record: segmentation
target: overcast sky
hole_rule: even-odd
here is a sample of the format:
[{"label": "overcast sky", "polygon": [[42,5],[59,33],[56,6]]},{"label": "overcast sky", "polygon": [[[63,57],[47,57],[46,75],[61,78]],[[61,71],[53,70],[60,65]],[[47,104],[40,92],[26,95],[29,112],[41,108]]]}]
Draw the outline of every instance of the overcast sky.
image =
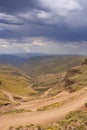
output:
[{"label": "overcast sky", "polygon": [[5,53],[9,54],[10,53],[27,53],[25,52],[32,53],[38,53],[59,54],[82,54],[87,55],[87,0],[0,0],[0,52],[1,54]]}]

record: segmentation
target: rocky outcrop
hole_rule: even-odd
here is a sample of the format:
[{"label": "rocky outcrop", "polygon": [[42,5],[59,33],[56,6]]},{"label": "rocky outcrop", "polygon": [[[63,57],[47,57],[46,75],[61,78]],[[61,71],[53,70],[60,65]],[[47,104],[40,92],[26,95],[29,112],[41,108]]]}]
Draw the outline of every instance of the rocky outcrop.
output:
[{"label": "rocky outcrop", "polygon": [[70,78],[74,76],[82,73],[79,68],[80,67],[75,67],[77,68],[73,68],[67,71],[67,74],[66,72],[65,76],[63,80],[63,82],[64,86],[63,84],[64,88],[68,88],[75,83],[75,81],[71,79]]},{"label": "rocky outcrop", "polygon": [[68,70],[66,74],[64,79],[71,78],[69,77],[73,76],[77,74],[81,74],[82,73],[79,68],[73,68],[69,70]]},{"label": "rocky outcrop", "polygon": [[87,65],[87,59],[86,59],[80,64],[83,65]]},{"label": "rocky outcrop", "polygon": [[70,85],[74,84],[75,82],[69,79],[65,79],[64,87],[68,87]]}]

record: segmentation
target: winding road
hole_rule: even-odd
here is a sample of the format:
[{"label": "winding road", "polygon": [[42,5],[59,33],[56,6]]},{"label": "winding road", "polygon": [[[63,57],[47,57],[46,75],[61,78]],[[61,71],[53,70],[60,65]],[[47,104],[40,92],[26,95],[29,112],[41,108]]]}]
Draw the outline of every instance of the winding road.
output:
[{"label": "winding road", "polygon": [[39,111],[25,113],[13,115],[5,115],[0,117],[0,130],[8,130],[10,126],[12,126],[16,127],[21,125],[36,124],[45,124],[51,122],[57,121],[62,118],[68,113],[73,110],[75,110],[84,105],[85,102],[87,102],[87,91],[82,92],[84,93],[77,93],[78,97],[77,95],[77,99],[76,97],[75,100],[68,102],[62,106],[58,108],[47,111],[37,112]]}]

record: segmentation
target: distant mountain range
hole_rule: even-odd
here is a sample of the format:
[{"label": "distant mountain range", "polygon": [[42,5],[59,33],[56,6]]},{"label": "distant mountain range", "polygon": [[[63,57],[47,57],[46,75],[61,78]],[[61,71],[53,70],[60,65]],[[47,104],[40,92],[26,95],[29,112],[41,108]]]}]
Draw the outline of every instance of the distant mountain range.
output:
[{"label": "distant mountain range", "polygon": [[0,64],[9,64],[13,65],[18,66],[24,63],[24,61],[25,63],[27,59],[25,58],[20,57],[13,55],[0,55]]},{"label": "distant mountain range", "polygon": [[48,54],[38,53],[22,53],[20,54],[16,54],[14,55],[19,57],[26,58],[35,57],[44,56],[48,56],[52,54]]}]

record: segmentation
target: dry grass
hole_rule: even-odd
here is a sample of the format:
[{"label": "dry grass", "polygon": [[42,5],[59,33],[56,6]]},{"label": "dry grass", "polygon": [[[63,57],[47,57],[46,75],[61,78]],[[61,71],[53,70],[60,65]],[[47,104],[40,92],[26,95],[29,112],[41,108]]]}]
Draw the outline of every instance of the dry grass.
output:
[{"label": "dry grass", "polygon": [[0,89],[3,89],[11,92],[18,95],[27,96],[30,94],[31,94],[35,92],[30,86],[30,80],[28,76],[27,76],[21,72],[16,68],[12,66],[6,65],[0,65]]}]

